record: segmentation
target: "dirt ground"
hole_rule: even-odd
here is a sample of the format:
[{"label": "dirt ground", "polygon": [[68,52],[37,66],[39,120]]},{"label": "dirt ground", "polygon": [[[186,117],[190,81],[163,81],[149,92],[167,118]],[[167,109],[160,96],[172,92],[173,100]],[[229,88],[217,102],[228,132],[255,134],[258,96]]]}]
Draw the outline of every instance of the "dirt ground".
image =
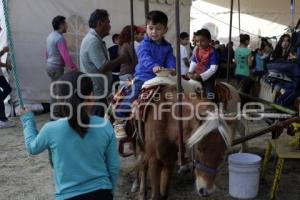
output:
[{"label": "dirt ground", "polygon": [[[51,168],[48,161],[48,154],[45,152],[37,156],[32,157],[27,154],[25,150],[22,129],[18,118],[12,118],[17,126],[13,128],[5,129],[0,129],[0,200],[47,200],[54,199],[54,189]],[[284,167],[278,193],[278,199],[283,200],[295,200],[300,199],[300,161],[287,161]],[[187,200],[206,199],[199,197],[196,193],[193,177],[191,173],[179,175],[174,171],[169,199],[174,200]],[[134,174],[128,172],[131,167],[133,162],[133,158],[122,159],[121,172],[115,197],[116,200],[129,200],[136,199],[137,193],[131,193],[130,189],[134,178]],[[218,189],[209,199],[220,200],[233,200],[234,198],[230,197],[228,193],[228,165],[226,161],[222,166],[216,182]],[[276,160],[273,156],[270,163],[266,182],[261,182],[258,196],[254,199],[259,200],[267,200],[273,177]],[[270,135],[264,135],[249,142],[249,152],[255,153],[263,156],[266,139],[270,138]],[[248,124],[248,129],[251,131],[267,126],[262,122],[252,122]],[[39,127],[50,118],[47,113],[37,117],[37,123]],[[231,152],[237,151],[239,147],[235,147]]]}]

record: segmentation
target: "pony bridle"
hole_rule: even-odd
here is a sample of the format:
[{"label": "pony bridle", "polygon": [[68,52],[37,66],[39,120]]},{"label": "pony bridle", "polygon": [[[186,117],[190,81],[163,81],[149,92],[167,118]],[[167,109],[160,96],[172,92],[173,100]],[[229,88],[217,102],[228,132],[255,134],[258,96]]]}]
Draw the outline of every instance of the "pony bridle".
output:
[{"label": "pony bridle", "polygon": [[[195,144],[199,142],[214,129],[218,129],[228,149],[231,145],[232,132],[230,128],[225,121],[218,116],[214,119],[210,120],[208,120],[197,129],[194,133],[188,140],[188,146],[192,148]],[[198,160],[194,159],[196,157],[194,156],[193,157],[193,168],[199,171],[205,172],[206,174],[210,176],[214,176],[218,173],[218,169],[215,169],[210,167],[203,163]],[[194,150],[193,149],[193,153],[194,155]]]},{"label": "pony bridle", "polygon": [[202,162],[198,160],[195,159],[195,150],[193,145],[192,150],[193,158],[192,162],[193,166],[193,170],[201,171],[205,173],[209,176],[213,176],[217,175],[218,171],[219,173],[218,167],[217,169],[213,168],[212,168],[208,166]]},{"label": "pony bridle", "polygon": [[205,173],[209,176],[213,176],[217,175],[218,171],[219,171],[217,167],[217,169],[213,168],[212,168],[208,166],[202,162],[198,160],[195,159],[195,150],[193,145],[192,150],[193,158],[192,162],[193,166],[193,170],[201,171]]},{"label": "pony bridle", "polygon": [[218,171],[219,171],[218,169],[214,169],[209,167],[203,163],[199,161],[195,160],[193,160],[193,168],[199,171],[205,172],[206,174],[210,176],[214,176],[217,175]]}]

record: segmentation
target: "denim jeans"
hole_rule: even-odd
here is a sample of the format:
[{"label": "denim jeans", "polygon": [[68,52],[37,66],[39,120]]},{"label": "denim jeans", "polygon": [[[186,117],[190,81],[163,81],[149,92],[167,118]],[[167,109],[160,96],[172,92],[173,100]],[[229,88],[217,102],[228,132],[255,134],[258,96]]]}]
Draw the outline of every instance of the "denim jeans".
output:
[{"label": "denim jeans", "polygon": [[203,83],[204,94],[203,95],[209,99],[211,100],[215,100],[215,94],[214,90],[215,86],[215,78],[211,78],[209,79]]},{"label": "denim jeans", "polygon": [[121,104],[117,109],[115,114],[117,118],[122,119],[123,117],[123,119],[129,116],[130,115],[131,105],[132,104],[134,100],[138,99],[139,96],[141,92],[142,87],[144,83],[144,81],[136,79],[135,79],[133,83],[132,87],[129,92],[128,90],[128,94],[125,98],[121,103]]}]

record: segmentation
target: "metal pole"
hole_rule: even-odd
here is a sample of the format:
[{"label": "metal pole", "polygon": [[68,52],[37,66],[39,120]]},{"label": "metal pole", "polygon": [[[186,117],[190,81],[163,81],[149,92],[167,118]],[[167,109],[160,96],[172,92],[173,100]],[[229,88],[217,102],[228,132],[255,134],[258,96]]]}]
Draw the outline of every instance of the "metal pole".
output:
[{"label": "metal pole", "polygon": [[[176,26],[176,62],[177,82],[177,102],[179,106],[177,106],[177,115],[180,119],[181,118],[183,113],[182,108],[182,100],[183,90],[181,84],[181,79],[180,54],[180,19],[179,0],[176,0],[175,5]],[[179,164],[181,167],[184,163],[184,153],[185,151],[183,141],[183,125],[181,120],[178,120],[178,127],[179,133],[178,137],[179,137]]]},{"label": "metal pole", "polygon": [[229,38],[228,47],[227,51],[228,49],[227,64],[227,82],[229,82],[229,78],[230,62],[231,64],[230,59],[230,51],[229,46],[231,42],[232,30],[232,23],[233,7],[233,0],[231,0],[231,5],[230,14],[230,18],[229,33]]},{"label": "metal pole", "polygon": [[262,130],[253,132],[253,133],[247,135],[247,136],[240,138],[237,139],[232,142],[232,146],[234,146],[247,141],[249,140],[265,134],[270,132],[275,131],[279,128],[283,128],[290,125],[290,124],[295,122],[299,122],[299,117],[297,116],[298,117],[293,117],[284,121],[278,122],[277,122],[266,128]]},{"label": "metal pole", "polygon": [[[132,55],[135,55],[135,51],[134,44],[135,39],[134,37],[135,33],[133,32],[135,32],[134,27],[134,11],[133,4],[133,0],[130,0],[130,4],[131,20],[131,45]],[[135,56],[133,56],[133,63],[135,63]]]},{"label": "metal pole", "polygon": [[291,0],[290,2],[290,6],[291,20],[291,27],[294,28],[295,19],[294,21],[295,15],[295,0]]},{"label": "metal pole", "polygon": [[266,101],[266,100],[256,97],[254,97],[248,94],[241,92],[239,92],[239,95],[243,98],[249,99],[255,102],[260,102],[266,104],[274,109],[278,111],[283,112],[287,114],[296,115],[297,113],[297,112],[291,109],[281,106],[281,105]]},{"label": "metal pole", "polygon": [[238,0],[238,14],[239,28],[239,34],[241,34],[241,26],[240,13],[240,0]]},{"label": "metal pole", "polygon": [[149,0],[144,0],[144,6],[145,14],[145,18],[146,20],[149,12]]}]

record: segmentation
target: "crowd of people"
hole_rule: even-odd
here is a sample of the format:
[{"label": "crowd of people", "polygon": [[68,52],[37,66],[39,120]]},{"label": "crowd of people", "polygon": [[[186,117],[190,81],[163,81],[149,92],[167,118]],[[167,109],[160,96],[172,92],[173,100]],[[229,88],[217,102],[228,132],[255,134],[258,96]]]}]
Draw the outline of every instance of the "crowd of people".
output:
[{"label": "crowd of people", "polygon": [[[240,34],[240,43],[234,50],[232,41],[225,46],[217,40],[215,41],[210,39],[209,32],[206,34],[209,44],[205,45],[203,38],[199,43],[199,33],[207,31],[202,29],[194,33],[192,43],[188,42],[187,38],[189,38],[188,34],[184,32],[180,34],[181,42],[181,67],[182,75],[184,75],[188,69],[191,73],[194,67],[199,70],[201,69],[201,62],[205,60],[216,64],[206,68],[203,72],[199,71],[195,74],[201,74],[201,78],[190,76],[190,78],[197,79],[202,82],[204,81],[204,87],[205,91],[210,86],[209,93],[213,95],[213,87],[215,82],[214,78],[226,78],[228,62],[229,64],[229,72],[230,78],[236,79],[236,87],[244,93],[256,96],[257,95],[256,86],[259,85],[262,77],[268,74],[268,65],[281,65],[286,70],[276,70],[280,73],[289,73],[284,75],[291,76],[293,83],[278,83],[273,81],[274,86],[277,91],[284,91],[285,93],[282,97],[277,99],[276,102],[281,105],[292,108],[294,99],[300,96],[298,80],[300,75],[298,67],[300,55],[297,55],[297,51],[293,51],[293,47],[298,45],[293,44],[290,34],[283,34],[279,39],[275,47],[269,42],[267,38],[261,37],[259,48],[254,49],[250,49],[249,46],[251,38],[249,34]],[[209,82],[205,76],[211,72],[213,75]],[[205,58],[203,51],[208,53],[208,58]],[[215,97],[211,95],[207,97]],[[189,54],[186,52],[192,52]]]},{"label": "crowd of people", "polygon": [[[145,82],[155,77],[157,73],[165,69],[169,69],[172,75],[176,75],[175,69],[176,63],[172,46],[165,38],[168,28],[168,18],[166,14],[160,11],[150,11],[146,19],[146,26],[142,27],[126,25],[119,33],[112,36],[113,45],[108,50],[103,38],[110,34],[111,27],[109,13],[102,9],[97,9],[91,14],[88,22],[90,29],[81,42],[80,53],[80,66],[76,66],[71,59],[64,36],[68,28],[66,18],[62,16],[55,17],[52,22],[53,30],[46,39],[46,71],[52,83],[53,93],[61,99],[51,98],[51,104],[57,101],[65,103],[61,106],[55,106],[51,115],[51,121],[44,125],[40,131],[37,130],[33,113],[26,109],[21,110],[21,120],[23,125],[26,148],[29,153],[35,155],[49,148],[52,155],[56,191],[55,195],[57,200],[64,199],[74,200],[81,199],[113,199],[113,194],[118,176],[120,163],[117,148],[117,140],[126,137],[125,128],[125,119],[130,114],[126,111],[130,110],[132,102],[137,99]],[[229,52],[229,62],[235,69],[234,74],[238,85],[254,77],[260,79],[266,71],[266,63],[281,59],[287,60],[294,58],[289,50],[291,39],[288,34],[283,35],[274,49],[267,39],[262,38],[260,47],[253,52],[248,48],[250,41],[250,36],[246,34],[240,34],[240,45],[234,51],[232,41],[225,46],[218,41],[213,41],[209,30],[203,28],[194,33],[192,43],[189,42],[190,35],[186,32],[180,33],[181,76],[199,81],[203,84],[205,97],[215,102],[214,86],[222,65],[227,62]],[[103,118],[105,113],[105,106],[111,91],[121,87],[127,87],[129,81],[133,81],[132,87],[116,115],[115,128]],[[5,115],[3,101],[12,90],[0,72],[0,126],[8,128],[9,122]],[[68,82],[71,86],[64,84],[56,84],[57,80]],[[0,57],[8,51],[7,47],[0,52]],[[10,64],[1,63],[1,67],[10,68]],[[130,40],[133,29],[135,41]],[[71,72],[65,73],[65,65]],[[84,106],[80,109],[82,103],[90,106]],[[96,124],[105,124],[99,128]]]}]

